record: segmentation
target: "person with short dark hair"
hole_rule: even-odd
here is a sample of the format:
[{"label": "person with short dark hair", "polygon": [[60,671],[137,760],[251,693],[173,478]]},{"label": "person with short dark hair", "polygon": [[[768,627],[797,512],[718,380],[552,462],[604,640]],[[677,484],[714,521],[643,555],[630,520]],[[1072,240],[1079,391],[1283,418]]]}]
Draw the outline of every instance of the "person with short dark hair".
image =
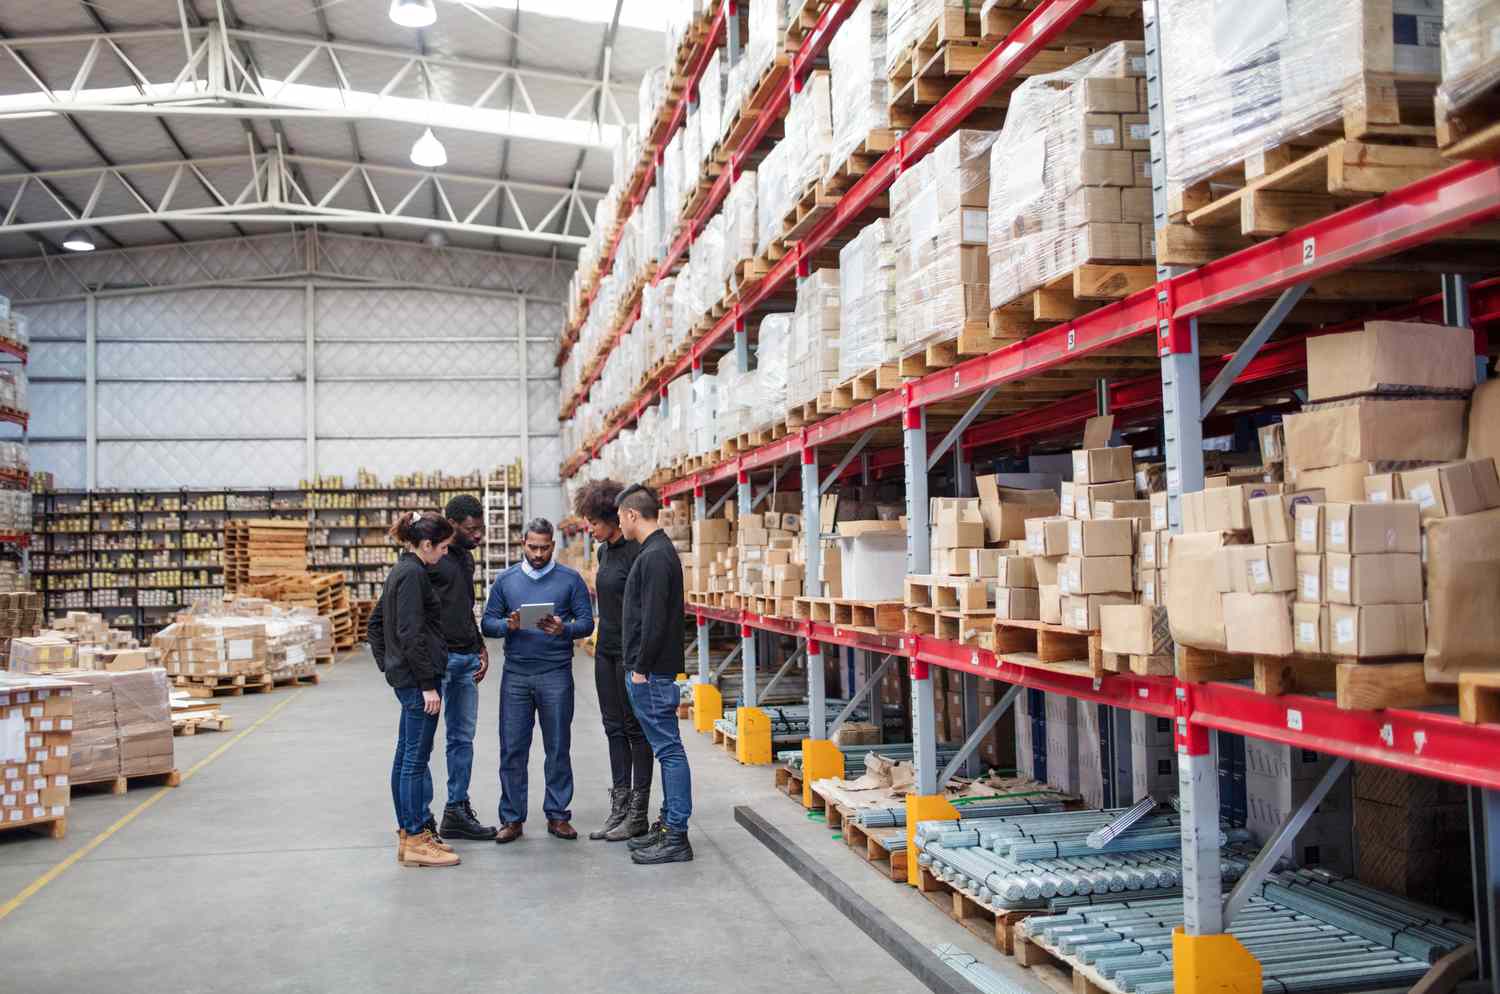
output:
[{"label": "person with short dark hair", "polygon": [[453,866],[461,861],[439,835],[430,808],[434,793],[429,762],[441,705],[441,689],[447,658],[439,601],[427,571],[444,556],[454,533],[452,523],[434,513],[402,512],[390,527],[389,536],[404,549],[386,577],[382,593],[369,618],[367,636],[374,659],[402,707],[390,784],[398,825],[398,862],[405,866]]},{"label": "person with short dark hair", "polygon": [[[595,626],[589,593],[579,572],[554,559],[555,541],[553,524],[543,518],[534,518],[525,525],[522,561],[502,572],[492,585],[480,627],[485,636],[505,639],[505,657],[501,681],[499,726],[501,795],[499,813],[502,825],[494,841],[503,844],[520,838],[527,812],[528,766],[533,729],[539,722],[544,745],[546,790],[544,808],[549,834],[561,839],[576,840],[569,808],[574,788],[569,743],[574,708],[573,641],[589,636]],[[550,604],[553,610],[530,627],[523,627],[521,611],[524,606]]]},{"label": "person with short dark hair", "polygon": [[475,594],[474,579],[476,567],[473,551],[484,539],[485,517],[481,502],[471,494],[457,494],[448,501],[443,514],[455,530],[446,554],[428,570],[442,610],[442,627],[447,649],[447,662],[443,685],[446,763],[447,769],[447,799],[440,830],[444,837],[481,841],[493,840],[498,829],[481,824],[470,802],[469,793],[479,702],[478,685],[488,672],[488,653],[474,615]]},{"label": "person with short dark hair", "polygon": [[661,767],[663,803],[659,819],[646,834],[628,841],[634,863],[646,865],[691,861],[694,857],[688,837],[688,822],[692,811],[691,772],[681,739],[677,714],[681,693],[674,679],[684,666],[684,589],[681,563],[675,547],[659,526],[660,500],[653,490],[637,484],[623,490],[616,503],[622,533],[642,546],[627,578],[623,598],[623,663],[629,675],[628,689],[635,714]]},{"label": "person with short dark hair", "polygon": [[630,702],[621,652],[622,603],[626,581],[640,546],[623,535],[615,503],[624,485],[609,479],[586,482],[576,495],[574,513],[588,521],[592,536],[598,544],[598,565],[595,582],[599,623],[595,651],[595,680],[602,721],[608,745],[611,770],[610,813],[604,825],[589,835],[590,840],[624,841],[642,835],[647,831],[653,755]]}]

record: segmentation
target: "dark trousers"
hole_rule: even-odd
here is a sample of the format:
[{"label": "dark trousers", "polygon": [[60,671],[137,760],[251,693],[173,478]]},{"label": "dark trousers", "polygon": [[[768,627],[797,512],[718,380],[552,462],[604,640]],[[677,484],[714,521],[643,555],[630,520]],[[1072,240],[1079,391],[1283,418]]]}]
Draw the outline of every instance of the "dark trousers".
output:
[{"label": "dark trousers", "polygon": [[546,791],[543,810],[548,820],[572,820],[569,805],[574,791],[570,754],[570,734],[574,708],[574,683],[571,665],[565,665],[537,674],[520,673],[506,665],[501,680],[499,718],[501,797],[498,816],[504,824],[525,822],[528,808],[528,764],[534,726],[540,723],[544,747]]},{"label": "dark trousers", "polygon": [[438,716],[426,714],[423,708],[423,692],[417,688],[395,688],[395,694],[401,706],[398,734],[391,776],[391,787],[398,827],[410,834],[417,833],[431,816],[433,785],[429,763],[438,721]]},{"label": "dark trousers", "polygon": [[652,782],[653,754],[634,712],[626,686],[627,678],[620,655],[597,651],[595,661],[595,679],[603,726],[608,745],[613,787],[649,790]]}]

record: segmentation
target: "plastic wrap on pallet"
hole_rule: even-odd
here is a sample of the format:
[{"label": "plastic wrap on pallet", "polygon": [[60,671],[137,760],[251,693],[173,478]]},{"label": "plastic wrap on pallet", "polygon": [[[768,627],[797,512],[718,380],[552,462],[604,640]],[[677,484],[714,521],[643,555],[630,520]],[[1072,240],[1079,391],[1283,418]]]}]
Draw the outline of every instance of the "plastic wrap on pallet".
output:
[{"label": "plastic wrap on pallet", "polygon": [[689,264],[692,271],[692,310],[695,324],[723,299],[725,292],[722,261],[724,248],[723,230],[724,224],[722,213],[716,213],[704,226],[693,243],[689,255]]},{"label": "plastic wrap on pallet", "polygon": [[793,93],[785,121],[785,137],[782,144],[788,145],[786,185],[788,211],[810,185],[821,179],[827,172],[833,140],[833,123],[830,76],[827,70],[818,70],[809,75],[801,90]]},{"label": "plastic wrap on pallet", "polygon": [[891,239],[890,221],[877,219],[858,233],[840,252],[840,319],[838,380],[842,382],[863,371],[900,358],[896,338],[896,248]]},{"label": "plastic wrap on pallet", "polygon": [[808,278],[798,281],[796,306],[792,318],[786,390],[786,407],[815,402],[819,393],[830,389],[837,379],[839,368],[840,306],[840,271],[836,269],[820,269],[811,273]]},{"label": "plastic wrap on pallet", "polygon": [[769,314],[762,319],[758,332],[754,389],[755,393],[754,404],[751,408],[749,430],[762,429],[784,419],[787,404],[792,314]]},{"label": "plastic wrap on pallet", "polygon": [[775,144],[757,167],[757,188],[756,201],[757,223],[756,255],[763,255],[773,241],[781,236],[787,198],[787,141],[782,141]]},{"label": "plastic wrap on pallet", "polygon": [[865,140],[871,131],[890,127],[886,74],[884,70],[886,44],[887,0],[861,0],[839,29],[829,46],[833,132],[827,172],[838,169]]},{"label": "plastic wrap on pallet", "polygon": [[743,60],[747,67],[747,88],[753,88],[770,68],[782,51],[788,22],[787,0],[749,0],[749,26],[747,42]]},{"label": "plastic wrap on pallet", "polygon": [[1168,185],[1197,182],[1246,157],[1351,118],[1390,123],[1395,105],[1425,110],[1439,76],[1439,36],[1443,15],[1443,0],[1294,0],[1249,4],[1228,0],[1159,0]]},{"label": "plastic wrap on pallet", "polygon": [[683,137],[682,154],[683,181],[680,193],[685,210],[687,200],[691,199],[702,171],[701,167],[703,155],[700,121],[701,115],[698,108],[689,108],[681,133]]},{"label": "plastic wrap on pallet", "polygon": [[900,175],[891,188],[891,230],[896,249],[897,339],[902,355],[919,353],[929,344],[956,338],[968,323],[988,320],[987,205],[989,194],[989,154],[996,132],[960,129],[942,143],[933,152]]},{"label": "plastic wrap on pallet", "polygon": [[675,64],[678,51],[692,26],[694,20],[704,10],[705,0],[666,0],[662,4],[665,16],[664,35],[664,57],[668,66]]},{"label": "plastic wrap on pallet", "polygon": [[671,309],[670,321],[672,328],[674,345],[687,337],[691,329],[696,326],[697,316],[694,312],[693,272],[691,264],[691,249],[689,255],[689,264],[682,267],[677,274]]},{"label": "plastic wrap on pallet", "polygon": [[724,120],[723,113],[726,80],[725,61],[726,51],[722,48],[715,48],[707,63],[698,87],[698,126],[700,130],[700,162],[707,161],[722,137]]},{"label": "plastic wrap on pallet", "polygon": [[1441,44],[1442,81],[1437,92],[1437,108],[1440,115],[1462,109],[1500,85],[1500,29],[1500,0],[1443,0]]},{"label": "plastic wrap on pallet", "polygon": [[1148,262],[1153,256],[1151,182],[1133,169],[1135,153],[1149,155],[1149,127],[1144,106],[1138,103],[1140,43],[1117,43],[1061,72],[1029,78],[1013,95],[1006,123],[990,154],[991,184],[988,209],[988,237],[990,304],[996,308],[1070,273],[1085,262]]},{"label": "plastic wrap on pallet", "polygon": [[717,372],[718,383],[716,417],[718,438],[722,441],[750,430],[751,405],[754,401],[756,379],[754,370],[741,371],[736,368],[736,358],[732,352],[720,360]]},{"label": "plastic wrap on pallet", "polygon": [[693,440],[691,447],[693,456],[703,454],[716,448],[719,443],[717,416],[719,401],[719,385],[718,376],[705,370],[691,381],[692,404],[690,418],[692,426]]},{"label": "plastic wrap on pallet", "polygon": [[754,258],[757,253],[757,172],[746,170],[735,180],[725,198],[722,211],[724,219],[724,243],[725,283],[732,289],[738,289],[736,273],[739,262]]},{"label": "plastic wrap on pallet", "polygon": [[663,64],[650,68],[644,73],[638,88],[637,119],[637,126],[640,136],[649,136],[664,98],[667,78],[667,69]]},{"label": "plastic wrap on pallet", "polygon": [[640,268],[639,247],[639,236],[642,225],[642,211],[633,211],[622,225],[621,237],[617,246],[612,272],[618,280],[621,287],[627,290],[634,284]]},{"label": "plastic wrap on pallet", "polygon": [[971,0],[889,0],[884,70],[887,76],[913,44],[943,16],[944,8],[952,8],[959,12],[960,17],[970,6],[977,10],[978,5]]},{"label": "plastic wrap on pallet", "polygon": [[738,114],[748,94],[748,61],[742,58],[729,68],[725,74],[725,88],[720,125],[720,133],[727,137],[732,123]]},{"label": "plastic wrap on pallet", "polygon": [[642,205],[639,211],[643,218],[640,237],[641,245],[641,257],[643,261],[654,262],[661,258],[664,239],[661,227],[660,205],[660,190],[654,183],[647,191],[642,201]]},{"label": "plastic wrap on pallet", "polygon": [[669,445],[669,458],[665,464],[669,464],[696,453],[691,451],[693,426],[692,384],[690,377],[685,375],[672,380],[667,386],[667,398],[669,413],[667,420],[667,433]]},{"label": "plastic wrap on pallet", "polygon": [[660,169],[665,225],[669,240],[675,231],[681,218],[684,185],[687,180],[684,172],[683,159],[684,129],[679,129],[671,137],[663,153],[663,160]]}]

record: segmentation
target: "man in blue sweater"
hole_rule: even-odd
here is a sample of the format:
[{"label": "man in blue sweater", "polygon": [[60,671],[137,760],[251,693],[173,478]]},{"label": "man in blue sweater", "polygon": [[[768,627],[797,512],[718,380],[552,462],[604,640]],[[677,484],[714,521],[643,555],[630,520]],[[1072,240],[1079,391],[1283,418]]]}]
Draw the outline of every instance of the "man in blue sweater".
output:
[{"label": "man in blue sweater", "polygon": [[[545,752],[546,792],[544,806],[549,834],[562,839],[577,839],[569,809],[573,788],[569,735],[574,712],[573,641],[589,636],[595,626],[590,598],[580,573],[554,560],[554,527],[545,518],[534,518],[526,524],[523,561],[499,574],[490,592],[480,626],[486,636],[505,639],[499,715],[501,801],[498,810],[502,824],[495,841],[502,844],[519,839],[527,813],[528,765],[534,725],[539,717]],[[553,610],[533,627],[521,627],[521,606],[551,603]]]}]

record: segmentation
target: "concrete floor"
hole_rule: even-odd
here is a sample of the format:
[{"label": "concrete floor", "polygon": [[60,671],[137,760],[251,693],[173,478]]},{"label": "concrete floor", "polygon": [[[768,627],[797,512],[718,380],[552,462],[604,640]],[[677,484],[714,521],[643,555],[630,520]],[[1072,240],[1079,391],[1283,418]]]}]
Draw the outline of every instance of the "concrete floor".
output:
[{"label": "concrete floor", "polygon": [[[683,724],[695,780],[694,863],[661,868],[635,867],[621,845],[551,839],[540,811],[542,749],[534,743],[529,834],[515,844],[457,843],[465,864],[453,870],[401,869],[395,862],[388,779],[396,715],[395,700],[363,652],[326,669],[320,687],[222,700],[235,729],[177,739],[177,765],[189,778],[176,790],[137,786],[125,795],[75,794],[65,841],[0,832],[0,989],[157,994],[164,992],[392,992],[497,989],[524,994],[670,994],[676,992],[904,994],[923,989],[899,965],[733,820],[733,805],[750,804],[923,943],[955,942],[1030,989],[1046,990],[1025,972],[949,920],[914,890],[884,881],[774,788],[769,768],[744,768]],[[579,655],[574,729],[575,823],[586,834],[607,810],[607,763],[589,657]],[[482,816],[493,821],[497,801],[496,672],[483,685],[472,798]],[[441,731],[433,763],[441,801],[443,777]],[[79,858],[36,887],[37,881],[77,854]]]}]

